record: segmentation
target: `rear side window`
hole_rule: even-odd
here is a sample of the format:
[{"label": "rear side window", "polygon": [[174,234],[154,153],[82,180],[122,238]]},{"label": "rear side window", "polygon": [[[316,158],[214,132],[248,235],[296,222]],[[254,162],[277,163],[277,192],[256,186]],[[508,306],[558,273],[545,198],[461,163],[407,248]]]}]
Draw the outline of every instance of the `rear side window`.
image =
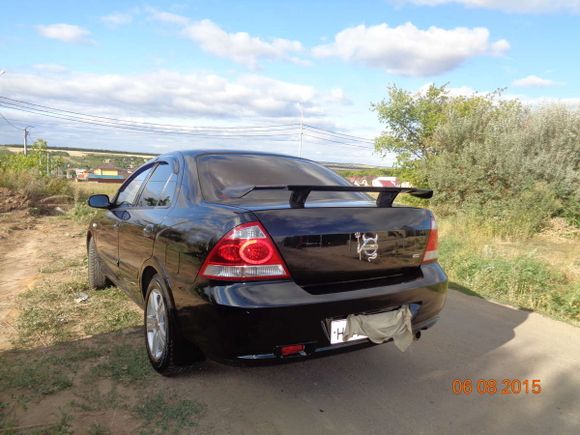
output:
[{"label": "rear side window", "polygon": [[138,206],[143,207],[165,207],[170,205],[176,188],[176,175],[173,170],[172,165],[170,165],[165,162],[161,162],[155,169],[152,175],[145,186],[140,197]]},{"label": "rear side window", "polygon": [[[243,198],[231,198],[226,190],[231,187],[261,185],[337,185],[350,186],[349,182],[324,166],[308,161],[287,157],[255,155],[250,154],[214,155],[201,155],[197,160],[197,165],[202,192],[205,199],[212,202],[231,203],[242,203],[285,202],[289,200],[290,193],[286,191],[255,191],[250,193]],[[307,202],[326,201],[368,201],[369,197],[365,194],[348,192],[312,192]]]},{"label": "rear side window", "polygon": [[146,180],[150,173],[153,168],[149,167],[136,175],[118,194],[116,201],[116,206],[130,206],[134,205],[137,195],[144,180]]}]

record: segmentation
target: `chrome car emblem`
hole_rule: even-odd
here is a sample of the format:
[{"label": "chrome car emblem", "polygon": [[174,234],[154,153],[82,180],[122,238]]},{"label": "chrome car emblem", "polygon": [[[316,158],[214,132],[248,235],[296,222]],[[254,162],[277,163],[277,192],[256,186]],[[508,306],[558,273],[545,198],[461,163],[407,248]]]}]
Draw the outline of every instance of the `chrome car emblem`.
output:
[{"label": "chrome car emblem", "polygon": [[370,262],[378,257],[378,247],[379,249],[378,240],[378,234],[374,234],[374,237],[369,237],[364,233],[357,233],[353,234],[357,240],[357,252],[359,256],[359,260],[363,261],[362,260],[364,254],[365,259]]}]

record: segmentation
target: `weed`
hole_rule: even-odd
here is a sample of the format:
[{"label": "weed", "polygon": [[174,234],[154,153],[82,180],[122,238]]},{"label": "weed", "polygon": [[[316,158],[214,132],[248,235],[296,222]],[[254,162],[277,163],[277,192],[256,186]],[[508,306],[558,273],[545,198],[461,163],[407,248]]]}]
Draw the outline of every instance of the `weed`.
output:
[{"label": "weed", "polygon": [[134,409],[135,415],[144,421],[143,429],[145,433],[164,433],[168,432],[181,433],[185,428],[198,425],[196,419],[204,413],[205,407],[197,401],[186,399],[170,399],[158,392],[156,395],[148,397]]},{"label": "weed", "polygon": [[143,381],[152,375],[153,372],[141,345],[134,346],[125,342],[106,351],[107,358],[95,366],[92,372],[93,376],[104,378],[110,378],[117,382],[121,382],[126,384],[130,384]]},{"label": "weed", "polygon": [[111,433],[111,431],[107,428],[99,424],[94,423],[90,426],[88,430],[89,435],[106,435]]},{"label": "weed", "polygon": [[61,272],[73,268],[78,267],[83,265],[84,261],[83,259],[74,258],[64,259],[61,258],[53,260],[50,264],[42,265],[39,270],[41,274],[42,273],[50,274],[52,273]]},{"label": "weed", "polygon": [[440,245],[441,262],[452,281],[465,288],[474,290],[485,297],[526,309],[536,310],[556,317],[573,321],[580,321],[580,286],[571,282],[563,273],[551,267],[544,262],[529,255],[518,254],[507,257],[496,250],[491,242],[478,247],[473,240],[469,241],[451,236],[442,237]]},{"label": "weed", "polygon": [[39,358],[30,358],[14,361],[10,364],[3,364],[0,368],[0,385],[2,390],[15,389],[26,392],[31,395],[49,395],[72,387],[72,378],[71,371],[67,369],[66,364],[62,365],[57,365],[49,363],[46,358],[41,357]]},{"label": "weed", "polygon": [[65,435],[74,434],[71,427],[72,417],[61,410],[60,415],[59,421],[55,424],[47,428],[41,430],[35,433],[41,434],[60,435]]},{"label": "weed", "polygon": [[70,404],[82,411],[87,412],[91,412],[112,409],[126,409],[124,402],[127,398],[118,392],[116,384],[113,384],[111,390],[105,393],[100,392],[98,388],[90,388],[76,394],[79,401],[75,400]]},{"label": "weed", "polygon": [[[142,322],[140,312],[127,298],[122,292],[115,288],[98,291],[89,290],[86,278],[80,275],[81,269],[71,271],[72,277],[62,283],[56,280],[44,280],[31,289],[23,293],[20,297],[22,307],[16,325],[18,335],[15,341],[21,347],[32,347],[40,344],[46,346],[51,344],[84,336],[110,332],[128,327],[137,326]],[[89,298],[87,302],[78,303],[74,300],[80,292],[88,293]]]},{"label": "weed", "polygon": [[74,206],[68,211],[67,215],[77,223],[87,224],[98,215],[99,211],[90,207],[84,202],[76,202]]},{"label": "weed", "polygon": [[83,330],[86,335],[94,335],[137,326],[142,323],[142,314],[140,310],[129,301],[124,293],[114,286],[109,288],[91,293],[89,303],[92,307],[91,313],[86,316],[83,323]]}]

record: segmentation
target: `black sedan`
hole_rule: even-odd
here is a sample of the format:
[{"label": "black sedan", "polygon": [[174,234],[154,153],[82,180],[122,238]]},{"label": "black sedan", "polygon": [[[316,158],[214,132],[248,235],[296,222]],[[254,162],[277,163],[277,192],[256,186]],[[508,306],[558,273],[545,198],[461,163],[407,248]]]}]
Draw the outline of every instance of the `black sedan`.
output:
[{"label": "black sedan", "polygon": [[437,260],[437,231],[432,213],[424,208],[392,205],[396,196],[401,193],[428,198],[432,191],[409,188],[354,186],[326,167],[309,160],[280,155],[247,152],[193,151],[161,155],[134,171],[111,200],[105,195],[92,195],[88,205],[106,210],[89,225],[87,236],[90,287],[102,288],[112,283],[126,291],[133,300],[144,308],[145,342],[150,361],[157,371],[168,376],[206,357],[226,362],[293,360],[368,346],[393,339],[398,347],[407,347],[406,339],[411,333],[417,338],[437,321],[446,299],[447,279]]}]

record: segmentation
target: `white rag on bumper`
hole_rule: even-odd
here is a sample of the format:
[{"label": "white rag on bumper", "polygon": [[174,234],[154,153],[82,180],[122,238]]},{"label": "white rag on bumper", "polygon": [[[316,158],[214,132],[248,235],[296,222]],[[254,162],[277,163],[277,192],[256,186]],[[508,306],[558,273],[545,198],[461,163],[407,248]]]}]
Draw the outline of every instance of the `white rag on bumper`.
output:
[{"label": "white rag on bumper", "polygon": [[392,338],[398,349],[403,352],[409,347],[413,340],[413,334],[411,324],[412,315],[408,306],[404,305],[400,309],[387,312],[369,315],[348,315],[347,322],[343,337],[344,342],[354,335],[363,335],[368,337],[373,343],[380,344]]}]

